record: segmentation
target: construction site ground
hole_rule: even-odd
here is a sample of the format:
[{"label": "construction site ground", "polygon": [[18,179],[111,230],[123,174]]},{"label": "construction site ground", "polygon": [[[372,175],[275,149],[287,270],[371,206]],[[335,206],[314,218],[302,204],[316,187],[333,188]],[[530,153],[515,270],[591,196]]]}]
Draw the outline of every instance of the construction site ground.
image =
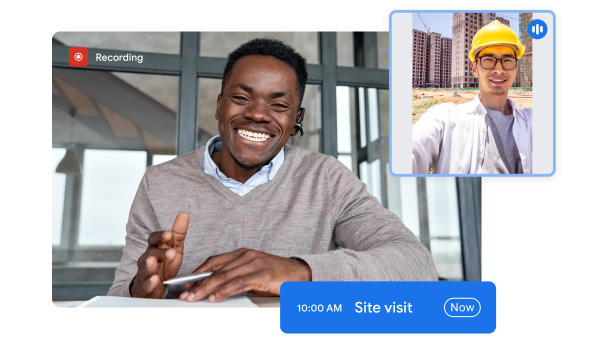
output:
[{"label": "construction site ground", "polygon": [[[413,105],[412,122],[416,123],[422,114],[435,105],[450,102],[457,104],[465,103],[473,100],[479,91],[477,90],[459,90],[458,93],[461,97],[453,97],[454,90],[414,89],[412,93]],[[509,96],[516,104],[521,109],[528,108],[532,108],[532,91],[517,91],[513,92],[509,92]]]}]

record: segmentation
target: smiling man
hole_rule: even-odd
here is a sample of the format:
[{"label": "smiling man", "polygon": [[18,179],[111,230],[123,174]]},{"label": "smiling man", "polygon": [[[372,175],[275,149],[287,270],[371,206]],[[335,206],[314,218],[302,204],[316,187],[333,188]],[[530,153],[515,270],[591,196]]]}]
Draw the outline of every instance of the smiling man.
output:
[{"label": "smiling man", "polygon": [[[286,145],[289,137],[301,133],[304,111],[301,106],[307,79],[305,60],[290,47],[274,39],[255,39],[241,46],[229,55],[215,112],[220,135],[212,138],[205,147],[160,165],[149,167],[141,182],[130,212],[123,256],[109,295],[149,298],[178,298],[189,301],[197,301],[207,297],[212,303],[246,291],[259,295],[280,295],[280,285],[285,281],[386,281],[395,280],[426,281],[437,280],[434,264],[429,252],[394,214],[385,209],[358,178],[335,158]],[[176,276],[213,270],[212,275],[199,283],[166,287],[162,282]]]},{"label": "smiling man", "polygon": [[428,174],[431,168],[438,174],[532,174],[532,109],[518,109],[516,105],[508,96],[508,92],[516,77],[518,60],[523,56],[525,49],[512,29],[498,21],[494,21],[479,30],[474,37],[469,55],[473,74],[479,79],[479,93],[473,101],[458,105],[447,103],[431,107],[413,127],[413,141],[412,162],[414,174]]}]

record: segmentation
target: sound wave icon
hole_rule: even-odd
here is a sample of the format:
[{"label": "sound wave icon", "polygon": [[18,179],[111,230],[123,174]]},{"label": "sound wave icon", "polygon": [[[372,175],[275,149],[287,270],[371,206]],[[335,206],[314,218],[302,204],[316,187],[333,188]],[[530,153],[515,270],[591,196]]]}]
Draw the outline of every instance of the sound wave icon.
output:
[{"label": "sound wave icon", "polygon": [[536,24],[536,25],[532,27],[532,32],[538,35],[538,34],[542,34],[543,32],[543,27],[538,24]]},{"label": "sound wave icon", "polygon": [[529,23],[527,28],[527,32],[530,37],[534,39],[541,39],[547,35],[548,27],[546,23],[542,20],[538,19],[534,19],[536,20],[533,20]]}]

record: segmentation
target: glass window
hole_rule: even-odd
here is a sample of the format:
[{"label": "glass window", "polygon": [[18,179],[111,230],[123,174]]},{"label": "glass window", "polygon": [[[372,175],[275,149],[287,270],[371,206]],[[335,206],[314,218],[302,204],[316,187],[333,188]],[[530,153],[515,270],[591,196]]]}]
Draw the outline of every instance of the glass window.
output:
[{"label": "glass window", "polygon": [[358,107],[359,115],[360,133],[361,147],[367,147],[367,126],[366,109],[365,92],[364,88],[359,87],[358,90]]},{"label": "glass window", "polygon": [[378,109],[379,111],[378,102],[378,94],[377,89],[373,88],[368,88],[368,99],[369,105],[368,112],[370,128],[369,127],[370,133],[370,141],[372,142],[378,139],[380,134],[379,129],[379,122]]},{"label": "glass window", "polygon": [[66,149],[62,148],[53,148],[52,151],[52,243],[54,246],[60,244],[61,240],[61,234],[63,218],[64,198],[65,190],[66,174],[54,172],[55,171],[60,161],[65,157]]},{"label": "glass window", "polygon": [[389,162],[389,99],[389,95],[390,93],[388,89],[377,89],[378,101],[379,118],[378,118],[380,130],[382,161],[385,164]]},{"label": "glass window", "polygon": [[257,38],[274,38],[282,41],[293,47],[296,51],[304,57],[309,64],[319,64],[318,41],[318,32],[200,32],[200,55],[207,57],[216,57],[227,58],[228,54],[247,41]]},{"label": "glass window", "polygon": [[370,163],[369,162],[371,179],[370,180],[372,185],[373,195],[377,198],[380,203],[383,203],[382,197],[381,174],[381,166],[380,159],[376,159]]},{"label": "glass window", "polygon": [[[387,172],[388,196],[388,209],[397,215],[410,230],[422,241],[430,241],[430,250],[433,257],[438,275],[443,280],[459,280],[463,279],[458,201],[455,178],[446,177],[420,178],[406,177],[400,178],[394,177]],[[423,213],[428,219],[428,227],[421,227],[421,208]],[[426,191],[427,203],[419,203],[419,196],[420,191]],[[424,190],[419,189],[421,179],[424,183]],[[420,236],[428,232],[428,236]]]},{"label": "glass window", "polygon": [[337,65],[340,66],[354,67],[354,43],[353,32],[336,32],[337,46]]},{"label": "glass window", "polygon": [[408,228],[420,239],[420,228],[419,215],[418,200],[417,179],[412,177],[395,177],[390,175],[388,163],[386,166],[387,173],[388,209],[397,215]]},{"label": "glass window", "polygon": [[377,32],[378,54],[378,69],[389,69],[389,32]]},{"label": "glass window", "polygon": [[370,194],[377,198],[380,203],[382,203],[382,193],[381,178],[380,160],[376,159],[370,163],[366,162],[359,163],[360,180],[367,185],[367,189]]},{"label": "glass window", "polygon": [[378,90],[374,88],[367,88],[367,93],[365,88],[358,88],[359,129],[361,140],[361,147],[366,147],[368,143],[368,135],[370,143],[376,140],[380,137],[380,121],[379,112],[380,108],[378,100]]},{"label": "glass window", "polygon": [[321,88],[317,85],[311,85],[307,85],[302,103],[302,107],[306,109],[305,116],[302,122],[304,129],[304,136],[300,139],[299,134],[290,138],[288,144],[296,146],[315,152],[320,152],[320,132],[322,123],[321,118]]},{"label": "glass window", "polygon": [[157,165],[171,160],[175,158],[177,156],[175,155],[162,155],[155,154],[152,158],[152,165]]},{"label": "glass window", "polygon": [[351,131],[350,108],[350,87],[338,86],[336,90],[337,118],[338,138],[338,154],[351,154]]},{"label": "glass window", "polygon": [[419,211],[418,202],[417,179],[410,177],[399,178],[399,187],[401,198],[401,206],[402,220],[407,227],[420,239],[420,230]]},{"label": "glass window", "polygon": [[460,228],[458,206],[458,199],[455,178],[447,177],[429,177],[424,179],[426,180],[429,231],[431,246],[431,250],[439,277],[454,280],[462,280],[461,244],[460,239]]},{"label": "glass window", "polygon": [[199,78],[198,99],[198,107],[197,111],[199,131],[198,129],[197,147],[205,146],[209,139],[214,136],[219,134],[218,126],[218,122],[215,118],[215,113],[217,105],[217,98],[221,91],[221,79],[217,79]]},{"label": "glass window", "polygon": [[143,151],[97,150],[87,149],[84,154],[82,194],[78,244],[82,246],[87,245],[101,246],[124,245],[129,211],[139,184],[145,172],[147,154]]},{"label": "glass window", "polygon": [[[80,144],[90,149],[115,149],[149,151],[160,154],[175,154],[176,112],[158,100],[157,96],[167,103],[177,103],[177,77],[156,75],[139,75],[138,82],[129,83],[124,81],[125,75],[115,73],[67,68],[53,68],[53,147],[64,147],[68,145]],[[161,84],[156,86],[145,86],[147,82]]]},{"label": "glass window", "polygon": [[353,87],[339,86],[336,89],[337,120],[338,138],[338,159],[342,162],[352,171],[358,174],[357,149],[357,120],[356,115],[358,115],[356,111],[357,92],[357,88]]},{"label": "glass window", "polygon": [[352,164],[353,160],[351,155],[338,154],[338,160],[344,164],[349,170],[353,171],[352,168]]},{"label": "glass window", "polygon": [[179,100],[177,95],[179,92],[179,78],[174,76],[153,75],[132,73],[112,72],[113,75],[132,86],[142,93],[148,96],[166,107],[174,113],[177,113],[179,108]]},{"label": "glass window", "polygon": [[[354,161],[351,170],[363,177],[359,170],[360,165],[356,158],[361,148],[366,148],[370,145],[368,141],[373,142],[381,138],[386,138],[385,142],[388,142],[388,90],[358,87],[345,87],[339,86],[336,93],[338,130],[338,159],[347,162],[347,160]],[[388,143],[379,142],[381,154],[368,155],[368,159],[380,159],[381,166],[388,161]],[[380,177],[385,171],[380,167],[378,176],[381,181],[381,187],[386,186],[384,176]],[[383,121],[380,116],[387,116]],[[347,154],[351,158],[344,158]]]},{"label": "glass window", "polygon": [[[77,248],[81,246],[112,246],[124,244],[125,229],[131,204],[146,167],[162,156],[175,156],[176,112],[178,104],[178,77],[158,75],[131,74],[70,68],[52,68],[52,95],[53,191],[53,243],[74,240],[77,246],[62,246],[66,248]],[[78,239],[61,238],[61,234],[71,231],[59,229],[64,225],[60,220],[59,212],[66,210],[75,213],[79,219],[70,224],[77,228]],[[63,169],[56,173],[59,160],[70,160],[77,159],[67,170]],[[73,188],[81,191],[62,195],[67,181],[74,182]],[[81,177],[65,176],[72,171]],[[68,204],[73,207],[61,208]],[[68,195],[77,197],[63,198]]]},{"label": "glass window", "polygon": [[180,54],[180,32],[57,32],[52,38],[67,46],[77,46],[91,48],[113,49],[120,50],[157,53]]}]

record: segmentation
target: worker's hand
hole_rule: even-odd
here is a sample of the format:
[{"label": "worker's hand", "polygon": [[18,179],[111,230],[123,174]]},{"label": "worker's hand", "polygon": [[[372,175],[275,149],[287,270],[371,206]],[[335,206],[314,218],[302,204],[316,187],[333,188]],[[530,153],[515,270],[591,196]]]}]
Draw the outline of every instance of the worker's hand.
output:
[{"label": "worker's hand", "polygon": [[138,269],[131,291],[132,297],[145,298],[161,298],[164,294],[166,286],[163,281],[174,278],[177,274],[182,264],[184,248],[184,242],[188,228],[189,222],[189,215],[184,212],[177,214],[172,230],[153,232],[148,239],[148,247],[145,253],[139,258],[137,263]]},{"label": "worker's hand", "polygon": [[189,290],[182,293],[179,299],[190,301],[198,301],[208,296],[209,302],[219,302],[230,296],[246,291],[263,296],[280,295],[280,285],[286,281],[312,281],[312,275],[310,267],[303,261],[285,258],[253,250],[243,248],[232,252],[210,257],[193,272],[200,272],[213,271],[212,275],[198,283],[190,283],[185,285]]}]

